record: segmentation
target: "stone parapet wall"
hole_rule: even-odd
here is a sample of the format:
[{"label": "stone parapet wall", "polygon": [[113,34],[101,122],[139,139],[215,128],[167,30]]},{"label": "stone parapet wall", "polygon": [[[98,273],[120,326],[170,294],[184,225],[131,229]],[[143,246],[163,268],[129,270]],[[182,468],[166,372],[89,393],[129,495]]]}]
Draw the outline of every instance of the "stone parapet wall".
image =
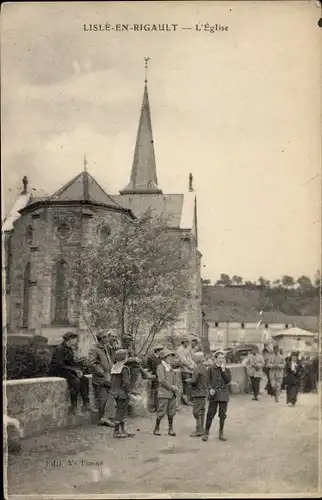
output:
[{"label": "stone parapet wall", "polygon": [[[46,431],[60,428],[64,428],[78,423],[77,419],[72,420],[68,415],[69,399],[69,394],[66,380],[58,377],[46,377],[39,378],[16,380],[10,380],[3,382],[6,411],[7,415],[18,420],[23,428],[25,437],[42,434]],[[94,406],[92,384],[90,382],[90,399]],[[81,424],[87,420],[83,418]],[[90,381],[93,376],[89,375]]]},{"label": "stone parapet wall", "polygon": [[[42,434],[47,431],[71,426],[89,424],[94,423],[95,417],[86,416],[79,419],[68,416],[69,396],[65,379],[56,377],[50,377],[46,378],[39,378],[19,380],[12,380],[3,382],[6,407],[5,413],[10,417],[15,418],[19,421],[24,431],[24,437]],[[150,388],[150,382],[147,380],[141,380],[134,389],[139,393],[140,397],[133,403],[133,409],[130,416],[143,416],[147,414],[147,406],[149,398]],[[248,384],[245,368],[241,365],[229,365],[232,375],[231,391],[233,395],[247,392]],[[90,380],[90,397],[92,406],[95,407],[94,395],[91,381],[92,375],[87,375]],[[176,370],[177,377],[176,383],[182,393],[181,372]]]}]

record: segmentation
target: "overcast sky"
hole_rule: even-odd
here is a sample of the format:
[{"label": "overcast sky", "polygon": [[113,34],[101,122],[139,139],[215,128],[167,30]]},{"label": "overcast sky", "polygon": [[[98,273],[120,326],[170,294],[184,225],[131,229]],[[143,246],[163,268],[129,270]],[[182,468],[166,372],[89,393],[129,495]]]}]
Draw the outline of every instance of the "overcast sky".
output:
[{"label": "overcast sky", "polygon": [[[179,193],[187,190],[189,172],[193,172],[198,201],[199,246],[203,256],[203,275],[215,280],[222,271],[255,280],[260,274],[270,279],[285,274],[297,276],[304,273],[312,276],[320,265],[321,73],[321,34],[317,24],[320,12],[314,1],[260,2],[174,2],[114,3],[97,2],[81,3],[5,4],[2,10],[2,140],[3,192],[7,211],[20,188],[22,175],[28,175],[31,187],[49,195],[83,169],[83,153],[87,153],[89,171],[109,194],[116,194],[129,180],[143,90],[143,57],[150,56],[149,92],[159,184],[165,193]],[[174,23],[179,25],[176,32],[84,32],[83,23]],[[228,31],[212,33],[195,31],[195,25],[206,23],[228,25]]]}]

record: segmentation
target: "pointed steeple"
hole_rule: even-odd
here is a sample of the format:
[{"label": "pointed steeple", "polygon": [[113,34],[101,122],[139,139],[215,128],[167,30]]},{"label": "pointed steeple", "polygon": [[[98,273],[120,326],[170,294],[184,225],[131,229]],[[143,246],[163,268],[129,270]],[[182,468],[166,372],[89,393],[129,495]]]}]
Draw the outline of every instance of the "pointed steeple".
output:
[{"label": "pointed steeple", "polygon": [[119,194],[162,194],[162,190],[158,186],[154,149],[150,109],[147,84],[147,78],[146,76],[139,124],[134,155],[130,183]]}]

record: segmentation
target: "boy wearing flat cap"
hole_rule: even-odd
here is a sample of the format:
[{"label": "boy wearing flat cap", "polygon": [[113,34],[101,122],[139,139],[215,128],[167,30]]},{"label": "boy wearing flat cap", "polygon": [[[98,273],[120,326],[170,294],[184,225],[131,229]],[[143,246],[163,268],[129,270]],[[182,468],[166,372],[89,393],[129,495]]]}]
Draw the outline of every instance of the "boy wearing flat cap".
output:
[{"label": "boy wearing flat cap", "polygon": [[111,394],[114,398],[116,403],[116,412],[115,419],[114,438],[122,438],[133,437],[134,433],[126,432],[125,427],[125,420],[127,413],[130,397],[131,390],[130,369],[126,364],[128,357],[128,351],[124,349],[118,349],[114,355],[115,362],[112,367],[111,372]]},{"label": "boy wearing flat cap", "polygon": [[225,419],[226,419],[228,402],[230,397],[229,392],[229,385],[231,381],[231,373],[225,364],[225,354],[221,351],[217,351],[214,355],[214,364],[208,368],[208,381],[209,397],[208,395],[209,402],[206,420],[205,432],[202,438],[203,442],[208,440],[210,428],[218,408],[219,416],[219,439],[222,441],[227,441],[223,434]]},{"label": "boy wearing flat cap", "polygon": [[169,423],[168,433],[171,437],[176,435],[173,429],[173,421],[176,410],[176,403],[178,387],[175,385],[176,377],[172,364],[175,354],[173,351],[163,350],[160,355],[161,361],[157,368],[157,376],[159,385],[158,388],[158,406],[156,423],[153,434],[157,436],[161,436],[160,425],[162,419],[166,414],[168,417],[168,425]]},{"label": "boy wearing flat cap", "polygon": [[73,332],[68,332],[63,335],[63,342],[54,348],[49,373],[51,376],[62,377],[66,379],[70,391],[71,405],[69,412],[72,414],[76,414],[77,407],[78,395],[80,394],[82,398],[84,412],[93,411],[90,405],[89,398],[89,381],[77,367],[74,355],[74,351],[77,345],[78,339],[78,334]]}]

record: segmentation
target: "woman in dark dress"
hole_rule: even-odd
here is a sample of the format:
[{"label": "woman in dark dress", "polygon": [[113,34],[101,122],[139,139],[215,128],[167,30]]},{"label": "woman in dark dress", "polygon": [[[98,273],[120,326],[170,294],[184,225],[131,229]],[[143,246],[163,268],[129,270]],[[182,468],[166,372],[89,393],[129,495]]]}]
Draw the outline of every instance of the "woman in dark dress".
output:
[{"label": "woman in dark dress", "polygon": [[294,351],[286,362],[286,367],[285,369],[286,373],[285,380],[285,384],[287,387],[287,404],[292,404],[290,405],[295,406],[300,388],[301,378],[303,374],[303,369],[296,353]]},{"label": "woman in dark dress", "polygon": [[270,379],[270,369],[267,365],[270,354],[270,350],[268,349],[267,344],[265,344],[262,354],[265,364],[263,368],[263,373],[266,375],[267,379],[267,383],[265,387],[265,391],[266,390],[268,395],[273,396],[274,396],[274,391],[273,391]]}]

